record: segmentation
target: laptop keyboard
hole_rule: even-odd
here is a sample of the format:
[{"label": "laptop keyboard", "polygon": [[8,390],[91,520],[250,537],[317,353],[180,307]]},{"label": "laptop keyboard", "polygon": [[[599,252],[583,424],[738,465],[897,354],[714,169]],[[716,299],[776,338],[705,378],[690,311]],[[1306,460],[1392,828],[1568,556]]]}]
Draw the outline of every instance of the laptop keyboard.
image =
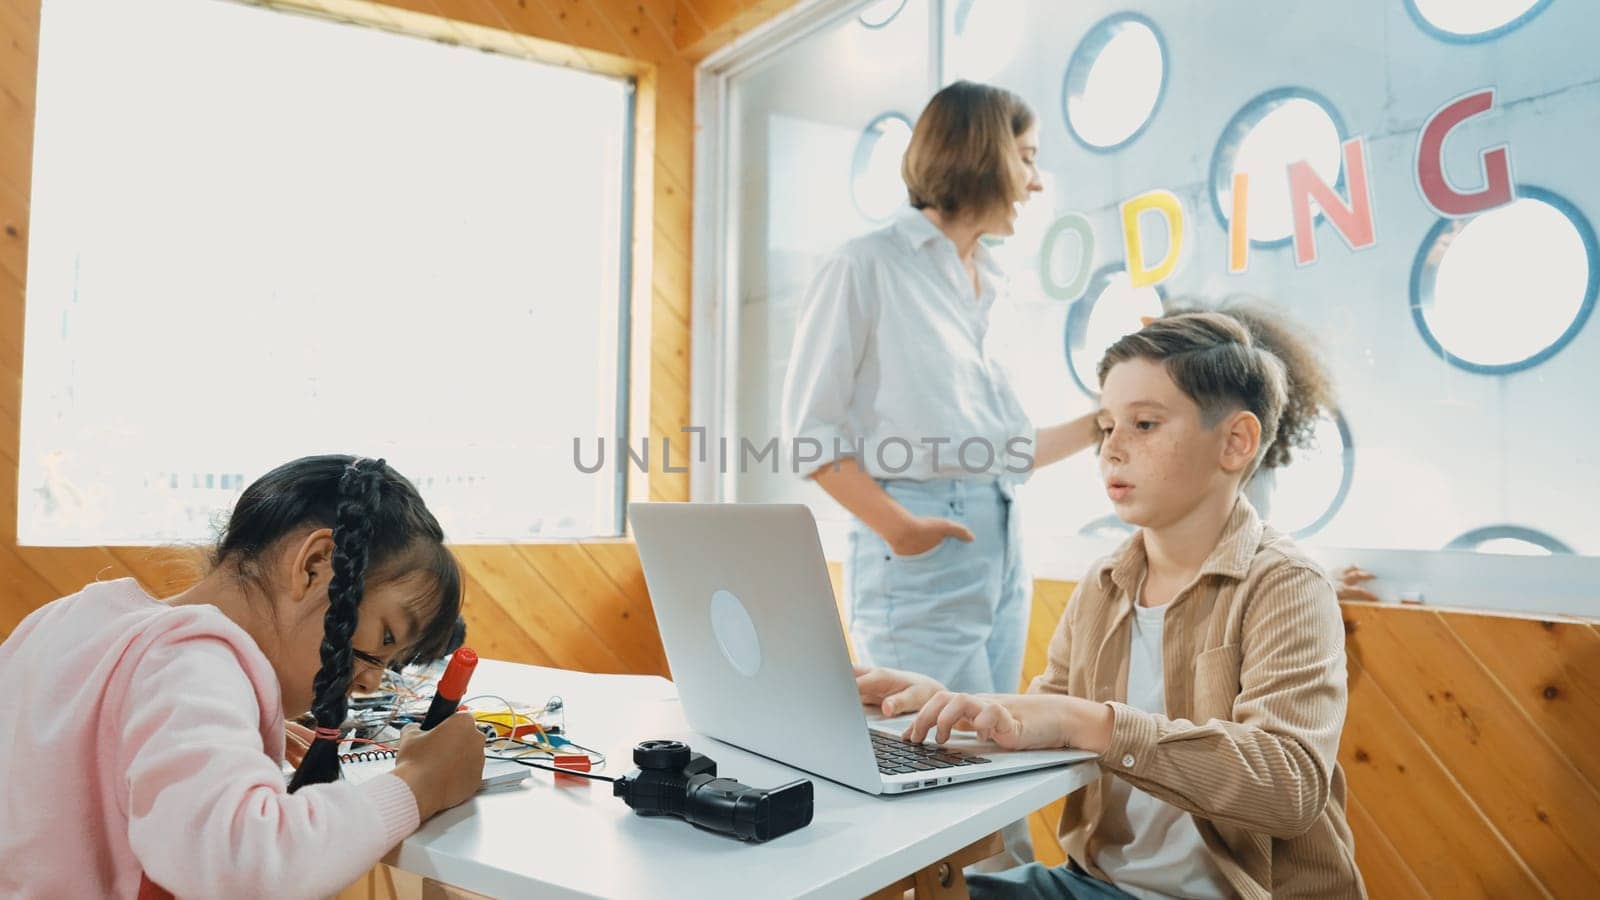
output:
[{"label": "laptop keyboard", "polygon": [[989,763],[989,759],[938,746],[913,743],[875,731],[869,731],[879,771],[884,774],[900,774]]}]

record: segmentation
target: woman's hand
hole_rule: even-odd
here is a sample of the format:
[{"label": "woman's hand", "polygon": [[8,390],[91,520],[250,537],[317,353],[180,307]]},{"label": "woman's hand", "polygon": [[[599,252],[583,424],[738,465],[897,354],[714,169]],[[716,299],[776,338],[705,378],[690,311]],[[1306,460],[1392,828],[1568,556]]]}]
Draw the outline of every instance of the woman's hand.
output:
[{"label": "woman's hand", "polygon": [[1350,565],[1341,570],[1335,580],[1336,595],[1339,600],[1358,600],[1372,602],[1382,602],[1380,597],[1370,590],[1359,586],[1365,582],[1373,580],[1376,576],[1354,565]]},{"label": "woman's hand", "polygon": [[936,694],[945,688],[933,678],[916,673],[886,668],[855,666],[856,683],[863,705],[878,707],[885,716],[894,716],[918,710]]},{"label": "woman's hand", "polygon": [[979,739],[992,742],[1008,750],[1055,749],[1073,747],[1101,752],[1111,743],[1112,709],[1104,704],[1064,695],[1040,694],[1016,695],[986,694],[971,695],[940,691],[929,700],[902,738],[920,744],[932,733],[936,743],[946,743],[955,730],[975,732]]},{"label": "woman's hand", "polygon": [[872,477],[862,470],[854,457],[847,457],[810,473],[811,477],[835,500],[886,542],[894,553],[907,556],[923,553],[932,549],[948,536],[968,542],[975,540],[972,533],[958,523],[943,518],[914,516],[898,502]]},{"label": "woman's hand", "polygon": [[1093,410],[1075,419],[1049,426],[1038,428],[1035,435],[1035,445],[1033,457],[1033,471],[1070,457],[1084,450],[1094,447],[1100,440],[1100,430],[1098,422],[1098,410]]},{"label": "woman's hand", "polygon": [[908,518],[905,523],[892,534],[883,535],[893,552],[902,556],[911,556],[924,553],[934,548],[947,537],[971,543],[975,538],[971,531],[953,520],[937,517],[925,516]]}]

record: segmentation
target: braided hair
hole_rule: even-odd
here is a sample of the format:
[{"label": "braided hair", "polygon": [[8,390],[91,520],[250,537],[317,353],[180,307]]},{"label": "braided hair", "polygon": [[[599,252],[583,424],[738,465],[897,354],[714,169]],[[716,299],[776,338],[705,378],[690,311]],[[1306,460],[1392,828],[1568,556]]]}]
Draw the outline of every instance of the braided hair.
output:
[{"label": "braided hair", "polygon": [[289,784],[291,793],[304,785],[335,781],[339,773],[337,746],[353,675],[353,638],[366,586],[413,575],[424,575],[432,585],[418,618],[425,623],[404,661],[413,662],[441,658],[454,637],[461,604],[461,579],[455,560],[443,544],[443,532],[412,484],[379,460],[338,455],[305,457],[278,467],[250,485],[241,495],[214,553],[214,565],[228,565],[240,578],[258,582],[263,577],[262,562],[277,542],[301,527],[331,527],[334,547],[320,655],[321,665],[313,683],[316,736]]}]

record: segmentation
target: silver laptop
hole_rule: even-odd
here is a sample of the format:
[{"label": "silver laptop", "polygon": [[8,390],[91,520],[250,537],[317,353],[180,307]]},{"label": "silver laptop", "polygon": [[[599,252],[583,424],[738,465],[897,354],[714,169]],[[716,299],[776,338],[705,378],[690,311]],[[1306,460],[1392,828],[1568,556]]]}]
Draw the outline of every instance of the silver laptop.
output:
[{"label": "silver laptop", "polygon": [[902,793],[1094,758],[1088,751],[1005,751],[969,736],[943,745],[914,745],[898,739],[908,719],[870,721],[859,697],[815,522],[807,506],[792,504],[635,503],[628,507],[644,573],[672,673],[689,725],[696,731],[825,778],[873,794]]}]

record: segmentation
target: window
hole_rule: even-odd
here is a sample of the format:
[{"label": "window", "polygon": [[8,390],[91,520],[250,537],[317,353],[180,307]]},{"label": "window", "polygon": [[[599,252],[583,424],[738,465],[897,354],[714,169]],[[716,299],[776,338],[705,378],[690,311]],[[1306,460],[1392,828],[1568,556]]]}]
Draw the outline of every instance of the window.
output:
[{"label": "window", "polygon": [[907,0],[874,0],[858,13],[858,21],[864,26],[870,28],[880,28],[886,25],[896,17],[906,5]]},{"label": "window", "polygon": [[1322,415],[1316,422],[1310,447],[1291,449],[1291,463],[1272,474],[1275,481],[1272,500],[1271,517],[1276,526],[1298,538],[1312,537],[1338,513],[1350,491],[1355,467],[1355,451],[1349,427],[1342,414],[1336,411],[1332,416]]},{"label": "window", "polygon": [[[847,515],[813,484],[800,480],[779,458],[781,390],[801,301],[812,274],[825,256],[850,238],[886,224],[884,220],[908,202],[899,164],[909,142],[911,119],[930,96],[928,50],[933,23],[929,0],[907,0],[889,17],[887,6],[855,4],[836,11],[826,23],[812,23],[779,54],[768,55],[741,69],[724,83],[727,118],[718,140],[697,149],[703,163],[732,176],[712,215],[720,219],[721,250],[700,258],[717,257],[717,276],[708,283],[719,299],[714,307],[697,298],[696,329],[715,327],[720,339],[696,330],[695,346],[716,342],[725,347],[695,389],[711,393],[699,408],[721,410],[716,421],[705,422],[708,442],[728,441],[725,461],[713,454],[689,475],[695,498],[766,502],[808,502],[825,523],[841,524]],[[773,455],[743,458],[741,439],[756,456],[771,442]],[[828,533],[830,554],[842,547],[843,533]]]},{"label": "window", "polygon": [[1130,13],[1109,17],[1093,28],[1074,52],[1067,66],[1063,95],[1066,123],[1073,136],[1094,150],[1114,150],[1137,137],[1154,114],[1165,87],[1166,69],[1165,53],[1159,36],[1149,21]]},{"label": "window", "polygon": [[1469,371],[1490,374],[1510,373],[1537,365],[1567,345],[1582,328],[1594,307],[1600,274],[1600,254],[1592,228],[1572,204],[1549,192],[1522,184],[1518,201],[1466,219],[1442,220],[1435,225],[1418,251],[1413,282],[1413,318],[1426,343],[1446,361]]},{"label": "window", "polygon": [[903,114],[892,112],[877,116],[863,131],[857,142],[851,165],[851,192],[858,211],[866,218],[874,222],[884,221],[907,203],[907,191],[901,173],[901,165],[912,135],[912,124]]},{"label": "window", "polygon": [[1342,132],[1327,102],[1308,91],[1290,88],[1271,91],[1245,105],[1225,128],[1216,151],[1212,169],[1212,192],[1218,215],[1226,223],[1231,216],[1233,174],[1242,172],[1250,176],[1246,208],[1247,232],[1252,243],[1273,244],[1287,241],[1293,232],[1293,223],[1286,167],[1291,163],[1305,159],[1327,184],[1342,184],[1340,146]]},{"label": "window", "polygon": [[1163,314],[1162,297],[1155,287],[1133,288],[1125,270],[1118,266],[1102,270],[1093,277],[1085,296],[1074,304],[1068,315],[1066,330],[1066,350],[1070,372],[1077,387],[1092,399],[1099,400],[1098,364],[1108,348],[1119,339],[1142,328],[1146,320],[1158,318]]},{"label": "window", "polygon": [[1572,549],[1564,543],[1552,536],[1534,529],[1513,525],[1494,525],[1474,529],[1455,538],[1444,547],[1448,550],[1468,550],[1483,553],[1528,556],[1548,556],[1556,554],[1572,554]]},{"label": "window", "polygon": [[1020,12],[1020,4],[1007,0],[947,0],[945,5],[948,14],[944,63],[947,83],[962,79],[979,82],[995,82],[1005,69],[1015,63],[1015,56],[1023,40],[1027,20]]},{"label": "window", "polygon": [[575,438],[588,460],[601,437],[614,453],[623,423],[632,88],[627,81],[369,29],[215,0],[45,0],[40,51],[20,469],[19,541],[26,544],[125,544],[202,540],[247,483],[274,465],[311,452],[351,452],[383,457],[414,480],[455,541],[519,540],[617,533],[621,498],[613,466],[585,475],[573,462]]},{"label": "window", "polygon": [[1459,42],[1487,40],[1509,32],[1534,17],[1550,0],[1406,0],[1407,8],[1425,29],[1444,40]]},{"label": "window", "polygon": [[[1580,48],[1600,44],[1600,20],[1584,5],[1521,0],[1506,20],[1450,27],[1496,29],[1447,45],[1416,28],[1395,0],[1252,5],[1249,27],[1205,4],[1141,4],[1138,16],[1052,0],[910,0],[903,4],[824,2],[708,62],[701,81],[704,148],[725,155],[702,171],[728,173],[721,182],[697,178],[699,208],[722,244],[697,244],[697,301],[695,361],[720,373],[695,387],[710,435],[763,442],[778,434],[777,404],[799,304],[818,264],[841,243],[880,225],[879,211],[902,202],[893,180],[898,138],[940,85],[962,76],[1016,91],[1038,115],[1043,191],[1024,206],[1014,235],[989,246],[1010,281],[1006,299],[993,308],[987,339],[1036,425],[1065,421],[1095,408],[1098,362],[1106,346],[1170,305],[1209,307],[1252,299],[1275,308],[1310,336],[1331,372],[1337,406],[1275,476],[1268,521],[1329,565],[1361,564],[1401,590],[1425,591],[1430,602],[1591,614],[1600,571],[1600,483],[1592,450],[1599,434],[1583,402],[1600,382],[1600,332],[1592,315],[1600,269],[1592,228],[1600,196],[1580,135],[1593,133],[1593,91],[1600,65]],[[1035,577],[1073,580],[1127,536],[1097,478],[1097,460],[1088,452],[1037,472],[1018,490],[1024,554]],[[1465,196],[1484,191],[1484,151],[1507,146],[1515,204],[1442,222],[1418,183],[1418,142],[1430,112],[1489,85],[1495,88],[1491,112],[1462,121],[1439,150],[1446,181]],[[1123,203],[1152,190],[1168,191],[1181,215],[1182,248],[1168,278],[1135,291],[1129,285]],[[1342,150],[1357,137],[1375,238],[1356,249],[1345,231],[1354,214],[1323,215],[1324,191],[1310,202],[1318,259],[1297,264],[1287,166],[1302,159],[1347,210],[1355,204]],[[806,501],[816,511],[829,558],[842,559],[848,517],[818,490],[791,473],[763,467],[690,479],[697,499]],[[1497,522],[1554,537],[1572,553],[1531,560],[1500,555],[1503,543],[1475,542],[1478,553],[1441,550],[1465,533]],[[1247,242],[1231,240],[1233,174],[1250,173]],[[1172,230],[1143,227],[1143,260],[1165,260]],[[1412,11],[1467,13],[1470,2],[1408,0]],[[884,208],[862,201],[880,189]]]}]

